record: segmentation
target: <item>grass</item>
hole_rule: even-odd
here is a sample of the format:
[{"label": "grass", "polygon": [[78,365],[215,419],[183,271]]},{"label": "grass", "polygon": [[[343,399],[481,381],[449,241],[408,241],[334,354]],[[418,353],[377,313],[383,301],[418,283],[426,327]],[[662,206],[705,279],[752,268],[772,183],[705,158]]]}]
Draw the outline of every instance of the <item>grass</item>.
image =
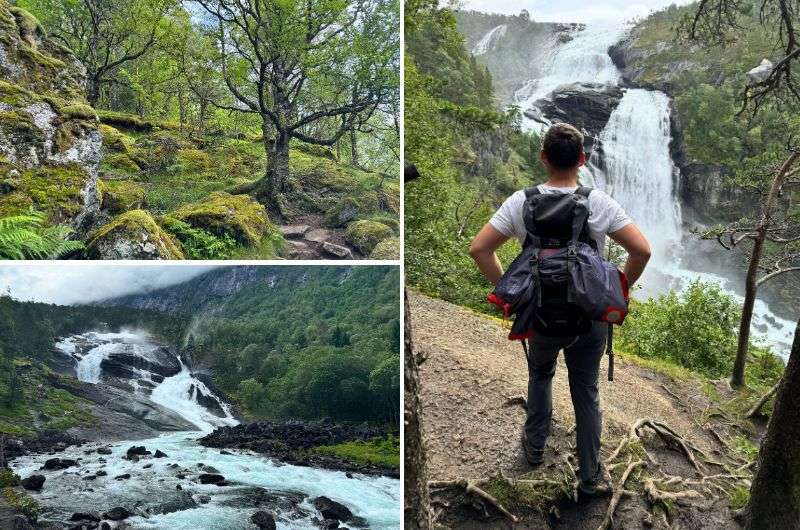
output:
[{"label": "grass", "polygon": [[333,445],[315,447],[314,452],[335,456],[350,461],[362,464],[370,464],[399,470],[400,462],[400,439],[392,434],[384,438],[376,438],[366,441],[354,441]]},{"label": "grass", "polygon": [[40,512],[40,505],[31,497],[10,487],[5,487],[2,491],[3,495],[11,506],[17,509],[31,521],[36,521]]}]

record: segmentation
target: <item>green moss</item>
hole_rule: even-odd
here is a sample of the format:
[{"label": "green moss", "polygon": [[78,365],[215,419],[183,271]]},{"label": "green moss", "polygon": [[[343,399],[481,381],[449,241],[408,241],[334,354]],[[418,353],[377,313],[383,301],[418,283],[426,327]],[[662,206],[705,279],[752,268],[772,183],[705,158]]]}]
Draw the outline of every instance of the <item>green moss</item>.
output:
[{"label": "green moss", "polygon": [[14,17],[20,33],[33,35],[44,34],[40,23],[36,17],[29,12],[21,8],[14,6],[10,6],[8,10]]},{"label": "green moss", "polygon": [[142,170],[132,158],[127,153],[109,153],[101,160],[101,168],[106,171],[119,172],[130,174],[138,173]]},{"label": "green moss", "polygon": [[729,505],[732,510],[738,510],[744,508],[747,504],[749,502],[750,492],[748,488],[741,486],[737,486],[730,492],[729,497]]},{"label": "green moss", "polygon": [[23,171],[17,184],[16,192],[9,195],[0,196],[0,212],[7,213],[21,213],[18,209],[33,206],[38,210],[49,214],[51,221],[58,221],[73,217],[83,208],[83,199],[81,192],[88,178],[84,169],[77,165],[72,164],[65,166],[43,166]]},{"label": "green moss", "polygon": [[363,464],[372,464],[394,469],[399,469],[400,463],[400,453],[399,438],[390,434],[387,438],[376,438],[365,441],[358,440],[329,446],[318,446],[313,450],[318,453],[329,454],[347,460]]},{"label": "green moss", "polygon": [[7,468],[0,468],[0,488],[10,487],[14,487],[19,485],[20,481],[20,477],[14,473],[11,469]]},{"label": "green moss", "polygon": [[23,106],[36,101],[38,98],[32,93],[20,86],[9,82],[0,80],[0,102],[15,106]]},{"label": "green moss", "polygon": [[378,243],[369,255],[369,258],[375,260],[396,260],[400,259],[400,242],[398,237],[392,237],[383,240]]},{"label": "green moss", "polygon": [[134,209],[139,209],[143,207],[145,203],[145,190],[141,185],[127,180],[98,180],[98,192],[101,198],[101,208],[115,214],[120,213]]},{"label": "green moss", "polygon": [[20,512],[30,521],[36,521],[40,512],[40,505],[31,497],[10,487],[5,487],[2,491],[4,497],[9,504]]},{"label": "green moss", "polygon": [[178,153],[176,159],[176,163],[180,165],[183,171],[198,172],[207,172],[213,167],[214,163],[210,155],[203,151],[196,149],[181,149]]},{"label": "green moss", "polygon": [[72,103],[57,109],[61,116],[67,119],[82,119],[96,121],[97,117],[95,110],[90,106],[82,103]]},{"label": "green moss", "polygon": [[143,210],[133,210],[120,215],[94,233],[87,247],[87,255],[91,258],[103,257],[104,249],[113,248],[117,241],[131,240],[138,242],[145,241],[154,246],[156,254],[162,259],[184,259],[184,255],[175,240],[155,222],[149,213]]},{"label": "green moss", "polygon": [[699,375],[686,368],[668,360],[659,358],[646,358],[640,357],[620,349],[615,344],[615,353],[625,360],[632,363],[655,372],[665,375],[675,380],[686,381],[699,378]]},{"label": "green moss", "polygon": [[29,211],[33,206],[33,201],[29,196],[19,191],[15,191],[4,195],[0,195],[0,217],[8,217],[23,214]]},{"label": "green moss", "polygon": [[103,145],[107,151],[115,151],[121,153],[128,153],[134,144],[134,139],[130,136],[107,124],[101,123],[99,129],[101,133]]},{"label": "green moss", "polygon": [[364,254],[369,255],[377,245],[381,241],[393,236],[392,230],[384,224],[373,221],[364,220],[351,223],[348,227],[345,236],[347,240]]},{"label": "green moss", "polygon": [[247,195],[233,195],[223,192],[214,192],[202,201],[185,205],[172,213],[173,217],[189,224],[194,227],[203,229],[218,236],[229,235],[241,244],[250,245],[257,245],[271,226],[264,206]]},{"label": "green moss", "polygon": [[747,460],[747,461],[752,462],[758,457],[759,448],[749,439],[743,436],[738,436],[733,439],[731,445],[732,449],[739,455]]},{"label": "green moss", "polygon": [[333,150],[329,147],[306,143],[304,142],[298,142],[294,145],[292,147],[302,152],[316,157],[323,158],[333,161],[338,161],[338,158]]}]

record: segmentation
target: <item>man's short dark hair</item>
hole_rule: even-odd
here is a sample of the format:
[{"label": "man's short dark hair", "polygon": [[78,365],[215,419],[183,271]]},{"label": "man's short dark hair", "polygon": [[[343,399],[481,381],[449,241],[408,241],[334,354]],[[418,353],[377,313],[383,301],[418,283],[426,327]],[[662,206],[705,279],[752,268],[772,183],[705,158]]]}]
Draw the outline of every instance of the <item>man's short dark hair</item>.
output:
[{"label": "man's short dark hair", "polygon": [[542,148],[550,164],[557,169],[569,169],[576,166],[580,158],[580,154],[583,150],[584,137],[582,133],[571,125],[564,123],[558,123],[551,126],[545,134],[542,144]]}]

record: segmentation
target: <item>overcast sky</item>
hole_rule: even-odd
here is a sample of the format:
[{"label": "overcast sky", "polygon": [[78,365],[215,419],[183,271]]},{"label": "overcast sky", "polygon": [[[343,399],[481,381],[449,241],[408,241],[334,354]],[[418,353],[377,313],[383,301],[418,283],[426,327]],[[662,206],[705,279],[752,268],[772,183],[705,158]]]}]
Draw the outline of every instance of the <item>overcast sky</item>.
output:
[{"label": "overcast sky", "polygon": [[471,9],[491,13],[518,14],[522,9],[527,9],[533,20],[541,22],[553,21],[564,22],[624,22],[633,18],[645,16],[651,12],[670,5],[674,3],[680,5],[691,3],[691,0],[605,0],[599,1],[589,0],[463,0],[460,3],[463,9]]},{"label": "overcast sky", "polygon": [[179,265],[142,265],[92,264],[84,262],[69,262],[32,264],[12,264],[7,262],[0,265],[0,290],[4,293],[9,290],[14,297],[21,300],[29,300],[67,305],[92,302],[115,296],[150,290],[182,282],[213,268],[213,266]]}]

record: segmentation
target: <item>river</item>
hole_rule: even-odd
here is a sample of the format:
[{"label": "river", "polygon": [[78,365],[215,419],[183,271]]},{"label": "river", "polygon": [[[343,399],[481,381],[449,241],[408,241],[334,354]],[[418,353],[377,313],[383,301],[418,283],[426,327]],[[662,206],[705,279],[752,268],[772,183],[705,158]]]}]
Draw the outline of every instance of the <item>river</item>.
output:
[{"label": "river", "polygon": [[[355,474],[290,465],[245,451],[232,451],[228,454],[199,445],[198,438],[218,427],[237,424],[228,404],[192,373],[184,361],[140,331],[123,331],[118,333],[92,332],[65,338],[56,344],[56,349],[73,359],[78,378],[87,383],[129,386],[139,399],[143,397],[197,426],[195,431],[169,432],[147,439],[117,441],[110,443],[100,440],[81,446],[73,446],[58,454],[32,454],[13,460],[12,469],[22,478],[37,473],[47,477],[43,490],[30,493],[43,507],[40,521],[66,522],[75,512],[103,513],[117,506],[124,507],[134,514],[125,521],[133,529],[238,529],[255,528],[248,520],[259,509],[274,513],[278,529],[317,529],[312,520],[321,516],[311,502],[315,497],[324,496],[343,504],[375,530],[400,528],[400,483],[396,479]],[[79,465],[60,470],[42,470],[43,463],[54,457],[78,460]],[[202,472],[217,472],[225,477],[226,486],[199,483],[198,476]],[[167,455],[161,459],[147,454],[137,459],[126,458],[131,446],[143,446],[154,455],[158,449]],[[120,358],[129,364],[120,368]],[[164,378],[162,373],[175,373]],[[213,466],[213,471],[202,466]]]}]

